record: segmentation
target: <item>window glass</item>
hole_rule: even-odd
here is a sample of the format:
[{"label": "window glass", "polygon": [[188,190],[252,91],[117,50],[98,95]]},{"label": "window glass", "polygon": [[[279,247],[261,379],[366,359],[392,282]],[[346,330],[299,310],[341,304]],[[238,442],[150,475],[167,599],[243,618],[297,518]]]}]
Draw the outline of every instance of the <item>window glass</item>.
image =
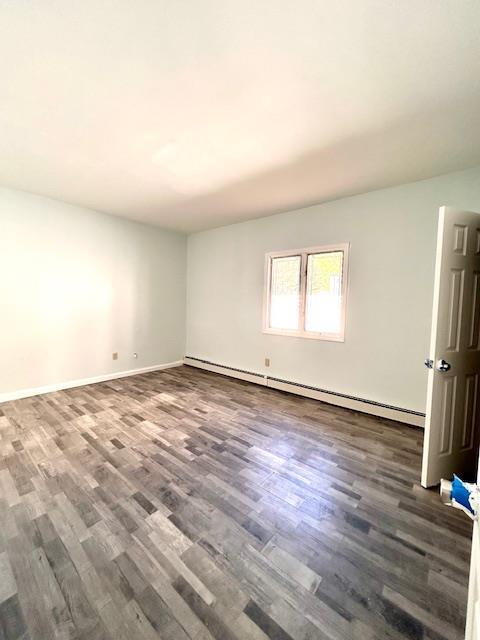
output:
[{"label": "window glass", "polygon": [[306,294],[305,331],[333,334],[340,334],[342,325],[342,287],[343,251],[325,253],[309,254],[307,261],[307,287]]},{"label": "window glass", "polygon": [[273,258],[271,264],[270,305],[270,327],[273,328],[287,330],[298,330],[299,324],[300,282],[300,276],[301,256],[289,256]]}]

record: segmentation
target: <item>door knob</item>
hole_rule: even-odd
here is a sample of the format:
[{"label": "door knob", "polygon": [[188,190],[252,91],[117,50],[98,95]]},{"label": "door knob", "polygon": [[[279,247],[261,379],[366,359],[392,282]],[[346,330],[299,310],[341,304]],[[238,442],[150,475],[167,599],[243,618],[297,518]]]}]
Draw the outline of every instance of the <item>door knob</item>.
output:
[{"label": "door knob", "polygon": [[436,367],[439,372],[446,372],[450,370],[451,369],[451,365],[443,359],[441,359],[437,361]]}]

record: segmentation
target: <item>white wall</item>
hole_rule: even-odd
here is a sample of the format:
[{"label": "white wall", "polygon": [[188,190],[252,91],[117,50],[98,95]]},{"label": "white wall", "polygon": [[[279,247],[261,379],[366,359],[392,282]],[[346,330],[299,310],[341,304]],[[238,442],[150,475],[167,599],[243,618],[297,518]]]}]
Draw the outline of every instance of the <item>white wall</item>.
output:
[{"label": "white wall", "polygon": [[[21,390],[177,361],[184,356],[186,241],[185,236],[21,192],[0,189],[0,395]],[[118,361],[111,358],[114,351],[119,353]]]},{"label": "white wall", "polygon": [[[425,411],[426,377],[422,361],[428,352],[438,208],[446,204],[480,211],[480,167],[424,181],[387,189],[269,217],[191,235],[188,240],[187,297],[187,355],[360,397],[416,411]],[[264,254],[269,251],[329,244],[350,241],[350,285],[347,304],[346,341],[340,343],[262,334],[262,302],[264,279]],[[271,358],[271,366],[267,370],[263,365],[265,355]]]}]

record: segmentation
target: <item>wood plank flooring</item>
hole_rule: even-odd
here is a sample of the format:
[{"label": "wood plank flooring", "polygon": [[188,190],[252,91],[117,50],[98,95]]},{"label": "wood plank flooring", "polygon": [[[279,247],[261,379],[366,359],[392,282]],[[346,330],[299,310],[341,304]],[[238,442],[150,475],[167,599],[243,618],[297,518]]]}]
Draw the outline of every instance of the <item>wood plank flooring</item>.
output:
[{"label": "wood plank flooring", "polygon": [[344,640],[459,639],[463,637],[471,527],[465,515],[442,506],[436,492],[422,490],[419,483],[422,431],[184,366],[178,368],[45,395],[0,405],[0,639],[231,640]]}]

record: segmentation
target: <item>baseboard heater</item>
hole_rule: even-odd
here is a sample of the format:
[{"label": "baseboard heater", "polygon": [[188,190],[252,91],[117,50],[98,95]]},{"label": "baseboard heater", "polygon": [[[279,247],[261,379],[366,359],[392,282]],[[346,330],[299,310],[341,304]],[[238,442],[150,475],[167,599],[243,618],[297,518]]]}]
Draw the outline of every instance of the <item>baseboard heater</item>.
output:
[{"label": "baseboard heater", "polygon": [[233,367],[190,356],[186,356],[183,362],[187,365],[207,370],[224,375],[248,381],[257,384],[311,398],[339,406],[390,419],[420,427],[424,427],[425,414],[414,410],[402,408],[346,394],[286,380],[263,374]]}]

